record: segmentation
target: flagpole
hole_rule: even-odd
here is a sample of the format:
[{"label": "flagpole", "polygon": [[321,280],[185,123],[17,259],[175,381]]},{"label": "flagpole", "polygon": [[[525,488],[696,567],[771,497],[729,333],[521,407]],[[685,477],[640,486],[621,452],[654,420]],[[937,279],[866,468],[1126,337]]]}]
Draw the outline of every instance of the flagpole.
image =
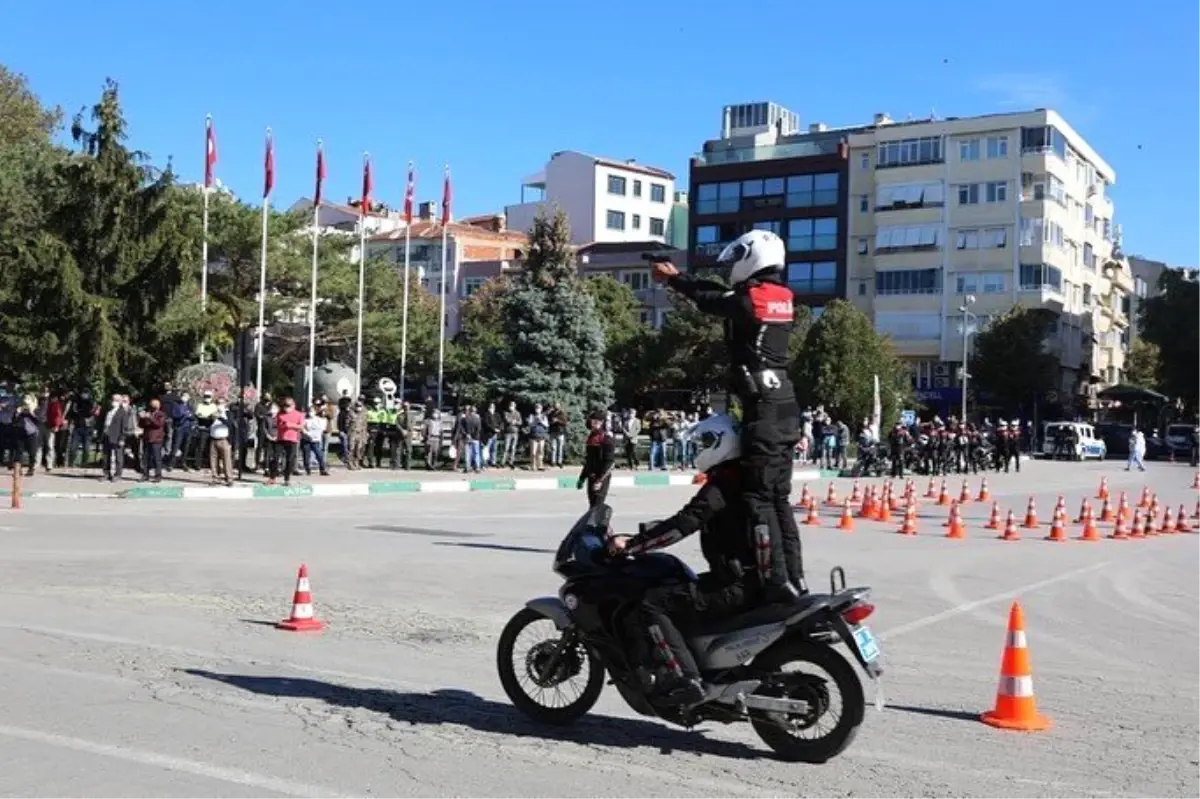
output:
[{"label": "flagpole", "polygon": [[[201,290],[201,307],[202,315],[206,312],[207,304],[208,260],[209,203],[209,189],[206,185],[203,189],[202,238],[202,267]],[[206,333],[202,333],[199,348],[199,361],[202,365],[206,359]],[[204,330],[207,331],[207,323],[204,323]]]},{"label": "flagpole", "polygon": [[362,392],[363,366],[363,327],[365,284],[366,232],[366,225],[367,205],[369,201],[369,153],[364,153],[364,190],[360,205],[360,222],[359,226],[360,240],[360,259],[358,277],[357,327],[356,344],[356,385],[355,396],[361,396]]},{"label": "flagpole", "polygon": [[267,273],[268,227],[269,208],[273,166],[271,150],[272,146],[272,132],[268,126],[266,133],[267,139],[267,153],[265,165],[266,171],[264,177],[264,195],[262,208],[260,274],[257,343],[257,356],[255,388],[260,398],[262,394],[265,320],[265,302]]},{"label": "flagpole", "polygon": [[400,374],[400,388],[402,402],[404,395],[405,388],[408,333],[408,323],[410,288],[410,227],[406,225],[404,247],[404,270],[403,293],[402,322],[402,340]]},{"label": "flagpole", "polygon": [[[320,187],[321,177],[319,165],[318,170],[318,190],[314,198],[313,215],[312,261],[311,270],[310,325],[306,406],[311,408],[314,394],[316,329],[317,323],[317,280],[319,228]],[[320,163],[322,157],[321,153],[322,141],[318,138],[318,158]]]},{"label": "flagpole", "polygon": [[[440,291],[439,334],[438,369],[437,380],[437,408],[441,409],[443,405],[443,389],[446,319],[446,293],[448,230],[449,220],[448,197],[444,196],[442,220],[441,255]],[[446,166],[446,180],[448,185],[450,168]]]}]

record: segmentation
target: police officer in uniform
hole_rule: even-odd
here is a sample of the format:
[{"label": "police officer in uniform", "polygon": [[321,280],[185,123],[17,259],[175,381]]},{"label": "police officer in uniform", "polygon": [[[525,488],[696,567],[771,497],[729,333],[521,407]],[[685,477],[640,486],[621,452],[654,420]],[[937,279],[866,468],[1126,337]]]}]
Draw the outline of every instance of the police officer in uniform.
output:
[{"label": "police officer in uniform", "polygon": [[800,539],[789,497],[792,479],[792,452],[800,437],[800,411],[788,373],[788,344],[794,322],[793,293],[784,281],[786,248],[780,236],[768,231],[753,230],[733,241],[718,257],[718,263],[729,269],[729,287],[717,281],[681,274],[662,253],[649,253],[643,256],[654,268],[654,279],[692,300],[701,311],[723,318],[731,365],[730,388],[741,402],[741,464],[744,471],[742,488],[752,517],[755,539],[770,543],[771,574],[766,578],[768,601],[797,596],[807,591],[803,575]]}]

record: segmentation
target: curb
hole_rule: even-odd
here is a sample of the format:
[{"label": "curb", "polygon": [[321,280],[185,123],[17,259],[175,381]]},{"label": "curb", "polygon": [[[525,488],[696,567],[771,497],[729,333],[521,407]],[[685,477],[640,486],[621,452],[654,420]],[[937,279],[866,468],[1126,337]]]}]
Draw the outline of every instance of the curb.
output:
[{"label": "curb", "polygon": [[[462,480],[405,480],[347,484],[244,485],[238,486],[137,486],[114,493],[31,492],[23,496],[28,499],[115,499],[138,500],[220,499],[227,500],[308,497],[334,497],[367,496],[424,493],[455,493],[570,490],[575,488],[577,480],[575,476],[520,478],[478,478]],[[611,488],[652,488],[693,485],[694,473],[652,473],[648,474],[616,474],[611,481]],[[793,481],[813,481],[837,477],[837,472],[821,470],[798,470],[793,472]],[[8,496],[10,492],[2,489],[0,496]]]}]

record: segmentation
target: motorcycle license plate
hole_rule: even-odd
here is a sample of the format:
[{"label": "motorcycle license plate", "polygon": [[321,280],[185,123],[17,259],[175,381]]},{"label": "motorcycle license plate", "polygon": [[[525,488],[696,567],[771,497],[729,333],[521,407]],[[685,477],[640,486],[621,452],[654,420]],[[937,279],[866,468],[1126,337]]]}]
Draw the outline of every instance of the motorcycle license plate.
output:
[{"label": "motorcycle license plate", "polygon": [[869,663],[873,662],[878,659],[880,652],[878,645],[874,637],[868,628],[860,625],[855,629],[853,634],[856,646],[865,661]]}]

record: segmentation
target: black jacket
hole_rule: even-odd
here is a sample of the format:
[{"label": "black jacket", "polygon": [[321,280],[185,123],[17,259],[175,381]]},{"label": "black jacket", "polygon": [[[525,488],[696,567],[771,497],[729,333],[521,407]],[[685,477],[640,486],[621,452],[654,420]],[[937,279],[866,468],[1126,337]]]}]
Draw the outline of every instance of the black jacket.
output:
[{"label": "black jacket", "polygon": [[787,385],[788,344],[794,323],[793,293],[789,287],[772,280],[747,282],[732,289],[717,281],[681,274],[670,277],[668,285],[693,301],[701,311],[724,318],[724,336],[731,362],[733,387],[736,393],[743,394],[748,390],[755,394],[762,393],[763,386],[755,384],[755,377],[765,370],[775,370],[779,380]]},{"label": "black jacket", "polygon": [[731,581],[756,574],[756,553],[751,541],[748,511],[743,500],[739,464],[732,462],[709,471],[706,482],[687,504],[672,517],[652,524],[630,540],[625,549],[626,553],[633,554],[664,548],[700,531],[702,552],[713,574]]},{"label": "black jacket", "polygon": [[579,478],[581,481],[587,479],[599,480],[612,470],[615,460],[615,447],[613,437],[605,431],[601,430],[589,434],[586,443],[584,462]]}]

